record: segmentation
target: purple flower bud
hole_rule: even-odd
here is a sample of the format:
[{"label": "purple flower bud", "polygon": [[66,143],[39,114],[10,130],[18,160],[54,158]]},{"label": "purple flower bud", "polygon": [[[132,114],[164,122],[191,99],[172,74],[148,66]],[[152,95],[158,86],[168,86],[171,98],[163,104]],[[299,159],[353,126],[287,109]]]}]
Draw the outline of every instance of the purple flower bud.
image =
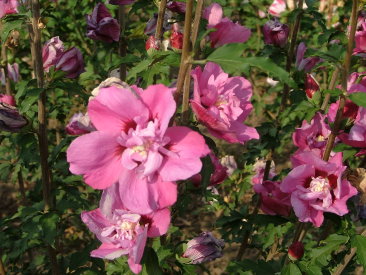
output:
[{"label": "purple flower bud", "polygon": [[106,2],[109,4],[116,5],[126,5],[131,4],[136,0],[110,0]]},{"label": "purple flower bud", "polygon": [[67,73],[66,77],[69,78],[75,78],[85,71],[84,69],[84,65],[83,58],[81,52],[77,48],[73,47],[62,54],[62,55],[56,64],[56,70],[61,70]]},{"label": "purple flower bud", "polygon": [[186,10],[186,3],[182,2],[174,1],[169,1],[167,4],[166,8],[173,12],[174,12],[181,14],[185,14]]},{"label": "purple flower bud", "polygon": [[291,260],[296,261],[294,260],[299,260],[303,257],[304,253],[304,244],[303,246],[302,242],[297,241],[290,246],[288,250],[288,255]]},{"label": "purple flower bud", "polygon": [[8,63],[7,67],[8,73],[8,77],[14,82],[18,82],[20,77],[19,72],[19,65],[16,63],[15,63],[11,65]]},{"label": "purple flower bud", "polygon": [[59,38],[57,35],[56,37],[54,37],[48,41],[47,41],[43,47],[42,53],[43,63],[43,67],[46,72],[49,72],[50,67],[54,66],[60,58],[62,55],[64,51],[64,47],[63,43]]},{"label": "purple flower bud", "polygon": [[18,132],[24,127],[28,124],[28,122],[26,118],[19,114],[18,110],[14,107],[5,103],[0,103],[0,130],[4,131],[13,132]]},{"label": "purple flower bud", "polygon": [[223,256],[222,250],[224,247],[224,241],[220,239],[216,239],[210,232],[202,232],[201,235],[191,240],[187,244],[187,248],[183,255],[183,257],[191,259],[191,264],[199,264],[205,262],[210,261]]},{"label": "purple flower bud", "polygon": [[[158,16],[158,15],[156,12],[153,17],[147,22],[144,32],[147,36],[155,35]],[[165,13],[164,17],[163,28],[163,32],[170,30],[170,25],[168,21],[171,17],[171,13]]]},{"label": "purple flower bud", "polygon": [[77,113],[73,115],[73,116],[70,120],[70,121],[67,125],[65,131],[70,135],[80,135],[84,134],[89,133],[96,130],[91,121],[88,115],[88,114],[83,115],[82,113]]},{"label": "purple flower bud", "polygon": [[119,41],[120,33],[120,26],[117,20],[113,18],[109,11],[103,3],[98,3],[94,9],[92,14],[87,16],[87,37],[88,37],[94,40],[100,40],[108,43],[112,43],[114,41]]},{"label": "purple flower bud", "polygon": [[280,23],[278,20],[269,20],[263,27],[264,40],[265,44],[271,44],[276,46],[283,47],[286,45],[289,33],[289,27],[285,24]]}]

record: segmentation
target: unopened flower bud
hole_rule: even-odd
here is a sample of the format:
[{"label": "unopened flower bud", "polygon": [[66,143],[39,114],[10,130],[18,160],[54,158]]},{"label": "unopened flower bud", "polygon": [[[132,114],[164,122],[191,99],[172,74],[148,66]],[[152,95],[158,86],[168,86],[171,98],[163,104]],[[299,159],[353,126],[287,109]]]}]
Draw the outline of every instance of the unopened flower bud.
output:
[{"label": "unopened flower bud", "polygon": [[60,58],[61,57],[64,50],[64,46],[62,41],[60,40],[58,36],[56,36],[51,39],[44,44],[42,51],[43,67],[46,72],[49,72],[50,67],[54,66]]},{"label": "unopened flower bud", "polygon": [[205,262],[211,261],[222,256],[223,255],[222,250],[224,247],[224,241],[220,239],[216,239],[210,232],[202,232],[201,235],[191,240],[187,244],[187,248],[183,255],[183,257],[190,259],[192,264],[199,264]]},{"label": "unopened flower bud", "polygon": [[296,261],[294,260],[299,260],[303,257],[304,251],[304,244],[303,246],[302,242],[296,241],[298,242],[294,242],[289,248],[288,251],[288,255],[291,260]]},{"label": "unopened flower bud", "polygon": [[319,85],[315,78],[310,74],[306,74],[305,87],[305,91],[308,98],[312,98],[314,94],[318,91],[319,91]]},{"label": "unopened flower bud", "polygon": [[79,49],[78,49],[74,47],[64,52],[56,64],[56,70],[61,70],[67,73],[66,77],[69,78],[75,78],[85,71],[84,67],[84,63],[82,55]]},{"label": "unopened flower bud", "polygon": [[181,32],[173,31],[170,37],[170,44],[173,49],[177,49],[181,50],[183,47],[183,34]]},{"label": "unopened flower bud", "polygon": [[186,3],[177,1],[169,1],[166,6],[166,8],[173,12],[179,13],[180,14],[184,14],[186,11]]},{"label": "unopened flower bud", "polygon": [[276,46],[283,47],[286,45],[289,33],[289,27],[285,24],[283,24],[277,20],[269,20],[263,27],[264,40],[265,44],[271,44]]},{"label": "unopened flower bud", "polygon": [[147,51],[148,55],[150,55],[159,50],[159,46],[158,42],[153,35],[151,35],[146,42],[145,47],[145,48]]},{"label": "unopened flower bud", "polygon": [[18,110],[14,107],[5,103],[0,103],[0,130],[4,131],[13,132],[18,132],[24,127],[28,124],[28,122],[26,118],[19,114]]}]

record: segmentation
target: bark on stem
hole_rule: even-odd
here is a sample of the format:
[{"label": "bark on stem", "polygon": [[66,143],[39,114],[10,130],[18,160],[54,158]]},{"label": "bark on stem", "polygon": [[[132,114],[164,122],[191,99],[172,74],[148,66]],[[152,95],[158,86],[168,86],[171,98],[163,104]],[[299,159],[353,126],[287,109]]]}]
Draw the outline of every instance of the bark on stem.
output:
[{"label": "bark on stem", "polygon": [[[286,66],[286,71],[289,72],[291,71],[291,68],[294,56],[295,48],[297,40],[297,36],[300,28],[300,26],[302,15],[302,11],[300,11],[297,15],[293,29],[291,33],[290,41],[290,45],[287,57]],[[280,108],[280,112],[281,114],[284,110],[286,106],[290,90],[290,88],[286,83],[284,86],[284,92],[283,92],[281,104]],[[303,0],[299,0],[298,3],[298,8],[302,10],[303,8]]]},{"label": "bark on stem", "polygon": [[[340,70],[337,66],[332,75],[332,77],[329,86],[329,90],[334,90],[336,85]],[[324,113],[328,105],[328,104],[330,97],[330,93],[326,94],[320,110],[323,114]]]},{"label": "bark on stem", "polygon": [[[185,73],[185,78],[183,92],[182,114],[182,123],[183,125],[187,123],[189,119],[189,100],[190,90],[191,78],[190,73],[192,69],[192,64],[190,63]],[[197,39],[199,26],[202,14],[203,6],[203,0],[198,0],[196,6],[194,19],[192,31],[191,36],[191,46],[195,45]]]},{"label": "bark on stem", "polygon": [[161,42],[161,40],[163,35],[163,31],[164,19],[166,8],[167,0],[161,0],[160,2],[159,9],[158,18],[155,35],[155,38],[158,43],[158,44],[160,48]]},{"label": "bark on stem", "polygon": [[177,86],[175,94],[175,99],[177,103],[178,106],[182,95],[182,92],[185,80],[185,76],[189,68],[190,61],[191,41],[192,16],[193,6],[193,0],[187,0],[186,5],[186,10],[184,28],[183,44],[180,67],[177,82]]},{"label": "bark on stem", "polygon": [[[43,90],[38,101],[38,118],[39,126],[38,133],[40,156],[42,175],[42,182],[44,206],[44,211],[49,211],[53,205],[53,200],[51,196],[51,175],[48,163],[48,150],[47,127],[46,100],[46,94]],[[30,30],[33,64],[38,88],[44,88],[44,76],[42,56],[41,34],[37,23],[40,21],[40,6],[38,0],[31,0],[31,8],[32,16],[31,20],[32,24]],[[47,248],[50,259],[52,271],[52,274],[58,275],[59,271],[55,249],[48,245]]]},{"label": "bark on stem", "polygon": [[[120,5],[119,8],[118,13],[118,17],[120,25],[121,33],[120,32],[119,49],[119,54],[121,57],[125,57],[127,52],[127,45],[125,37],[126,17],[126,8],[124,5]],[[120,79],[125,82],[127,73],[127,68],[125,63],[120,64]]]}]

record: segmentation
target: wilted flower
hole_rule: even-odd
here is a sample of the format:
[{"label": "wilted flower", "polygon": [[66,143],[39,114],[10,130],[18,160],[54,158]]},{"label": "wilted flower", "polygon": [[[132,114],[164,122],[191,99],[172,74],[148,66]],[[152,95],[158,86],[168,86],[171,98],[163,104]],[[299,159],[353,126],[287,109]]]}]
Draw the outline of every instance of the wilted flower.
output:
[{"label": "wilted flower", "polygon": [[297,49],[296,58],[296,66],[299,71],[310,72],[313,68],[315,66],[319,63],[323,61],[321,58],[317,57],[310,57],[304,58],[305,53],[307,48],[304,42],[301,42],[298,47]]},{"label": "wilted flower", "polygon": [[57,62],[55,66],[56,70],[61,70],[67,73],[66,77],[69,78],[75,78],[85,71],[84,67],[84,63],[82,55],[79,49],[73,47],[62,54],[60,58]]},{"label": "wilted flower", "polygon": [[265,44],[271,44],[276,46],[283,47],[286,45],[289,33],[289,29],[288,25],[284,24],[283,24],[277,20],[270,20],[263,26],[263,30],[264,40]]},{"label": "wilted flower", "polygon": [[0,102],[5,103],[12,106],[16,106],[16,102],[14,97],[12,95],[0,94]]},{"label": "wilted flower", "polygon": [[319,91],[320,87],[318,83],[314,77],[310,74],[306,74],[305,87],[305,91],[308,98],[312,98],[314,94],[318,91]]},{"label": "wilted flower", "polygon": [[0,105],[0,130],[10,132],[18,132],[28,124],[28,120],[26,118],[19,114],[18,110],[14,107],[5,103],[1,102]]},{"label": "wilted flower", "polygon": [[117,20],[113,18],[109,11],[103,3],[98,3],[94,9],[92,14],[87,16],[87,36],[92,39],[99,40],[110,43],[114,41],[119,41],[120,33],[120,26]]},{"label": "wilted flower", "polygon": [[70,164],[70,171],[75,174],[83,175],[87,184],[97,189],[105,189],[119,181],[120,196],[125,206],[130,210],[139,213],[148,213],[161,207],[162,201],[174,204],[176,197],[176,186],[174,181],[187,179],[201,170],[202,164],[200,158],[208,154],[209,150],[202,136],[186,127],[168,127],[169,122],[176,109],[176,105],[171,90],[163,85],[153,85],[144,90],[137,87],[132,87],[133,91],[113,86],[108,88],[103,88],[95,98],[89,101],[88,108],[88,114],[93,124],[97,130],[79,137],[73,141],[67,151],[67,159]]},{"label": "wilted flower", "polygon": [[58,38],[60,37],[56,36],[47,41],[43,47],[42,51],[43,67],[45,71],[45,72],[49,72],[50,67],[55,66],[58,61],[61,57],[64,51],[64,47],[63,42]]},{"label": "wilted flower", "polygon": [[73,115],[73,116],[70,120],[70,121],[67,125],[65,131],[66,129],[67,134],[72,135],[80,135],[88,133],[89,133],[96,130],[95,129],[91,122],[89,117],[87,114],[83,115],[82,113],[77,113]]},{"label": "wilted flower", "polygon": [[274,0],[272,4],[270,6],[268,10],[269,13],[274,16],[279,17],[280,17],[280,14],[286,10],[286,2],[283,0]]},{"label": "wilted flower", "polygon": [[101,199],[99,208],[94,210],[82,213],[81,217],[83,221],[102,243],[99,248],[91,252],[91,256],[111,260],[125,255],[129,255],[128,263],[131,270],[136,274],[140,273],[142,268],[140,263],[144,250],[147,238],[161,236],[167,232],[170,222],[170,211],[166,208],[158,210],[147,215],[141,215],[128,210],[121,201],[118,190],[118,183],[104,191]]},{"label": "wilted flower", "polygon": [[217,31],[210,32],[209,37],[211,42],[211,46],[215,48],[226,44],[233,43],[242,43],[247,41],[251,34],[251,30],[237,23],[232,22],[229,18],[225,17],[223,19],[223,10],[221,6],[217,3],[213,3],[208,7],[204,11],[203,18],[207,19],[208,23],[207,28],[210,29],[214,28]]},{"label": "wilted flower", "polygon": [[117,5],[126,5],[134,3],[135,0],[108,0],[108,4]]},{"label": "wilted flower", "polygon": [[129,91],[133,92],[133,91],[130,86],[126,83],[122,81],[118,78],[114,77],[110,77],[108,78],[102,82],[95,88],[93,90],[91,93],[92,95],[93,96],[89,98],[92,99],[94,98],[99,94],[100,90],[100,89],[114,86],[115,87],[131,90]]},{"label": "wilted flower", "polygon": [[234,156],[230,155],[227,155],[220,159],[220,163],[225,167],[227,168],[227,172],[228,176],[231,176],[234,172],[237,168],[238,170],[237,164],[235,160]]},{"label": "wilted flower", "polygon": [[18,13],[17,6],[18,8],[18,4],[19,6],[18,0],[1,0],[0,3],[0,18],[4,17],[5,15],[10,14]]},{"label": "wilted flower", "polygon": [[342,163],[342,153],[337,153],[327,162],[323,160],[316,154],[310,151],[306,151],[293,156],[292,162],[295,167],[281,183],[281,191],[291,195],[291,203],[295,213],[301,222],[312,222],[316,227],[320,227],[324,219],[323,212],[330,212],[342,216],[348,213],[347,200],[357,194],[357,190],[350,184],[348,180],[342,178],[342,175],[346,168]]},{"label": "wilted flower", "polygon": [[258,139],[259,136],[255,128],[244,125],[243,122],[252,110],[252,105],[250,101],[252,94],[252,87],[249,81],[242,77],[229,77],[228,74],[224,73],[220,66],[212,62],[208,62],[205,67],[203,73],[201,67],[196,67],[191,74],[194,80],[194,97],[191,103],[192,108],[198,120],[206,126],[211,134],[216,137],[227,141],[231,143],[243,143],[251,139]]},{"label": "wilted flower", "polygon": [[185,2],[173,1],[169,1],[166,6],[166,8],[173,12],[175,12],[180,14],[184,14],[186,11],[186,4]]},{"label": "wilted flower", "polygon": [[[19,65],[16,63],[12,64],[12,65],[8,63],[7,66],[7,74],[9,78],[10,79],[14,82],[18,82],[20,77],[19,72]],[[3,85],[7,85],[6,84],[5,72],[3,68],[0,71],[0,80]]]},{"label": "wilted flower", "polygon": [[280,182],[268,181],[264,181],[263,183],[254,185],[253,188],[256,193],[260,194],[260,200],[261,204],[260,207],[263,212],[269,215],[274,215],[289,216],[291,212],[292,208],[290,200],[290,195],[281,191],[280,188]]},{"label": "wilted flower", "polygon": [[324,122],[325,116],[320,113],[316,113],[316,114],[311,121],[310,124],[305,120],[303,122],[301,128],[297,128],[294,133],[292,137],[293,139],[293,143],[302,150],[307,150],[305,149],[311,150],[316,148],[321,150],[325,149],[328,137],[331,132],[330,126]]},{"label": "wilted flower", "polygon": [[190,259],[192,264],[198,264],[210,261],[223,256],[222,251],[225,245],[224,240],[217,239],[213,236],[211,232],[203,232],[199,236],[194,238],[187,243],[187,248],[183,255],[183,257]]},{"label": "wilted flower", "polygon": [[302,242],[297,241],[297,242],[292,243],[288,250],[288,255],[291,260],[296,261],[294,260],[299,260],[303,257],[304,253],[304,246]]}]

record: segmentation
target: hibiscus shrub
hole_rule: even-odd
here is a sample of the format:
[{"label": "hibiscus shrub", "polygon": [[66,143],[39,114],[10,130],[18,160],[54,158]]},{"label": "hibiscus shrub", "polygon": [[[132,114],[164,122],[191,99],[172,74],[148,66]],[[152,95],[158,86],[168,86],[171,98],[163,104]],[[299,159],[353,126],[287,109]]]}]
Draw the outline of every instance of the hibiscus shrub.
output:
[{"label": "hibiscus shrub", "polygon": [[366,269],[366,67],[366,11],[364,1],[260,0],[196,0],[114,0],[104,1],[82,0],[0,0],[1,57],[0,68],[0,179],[1,189],[0,242],[0,274],[253,274],[310,275],[333,274],[363,274]]}]

